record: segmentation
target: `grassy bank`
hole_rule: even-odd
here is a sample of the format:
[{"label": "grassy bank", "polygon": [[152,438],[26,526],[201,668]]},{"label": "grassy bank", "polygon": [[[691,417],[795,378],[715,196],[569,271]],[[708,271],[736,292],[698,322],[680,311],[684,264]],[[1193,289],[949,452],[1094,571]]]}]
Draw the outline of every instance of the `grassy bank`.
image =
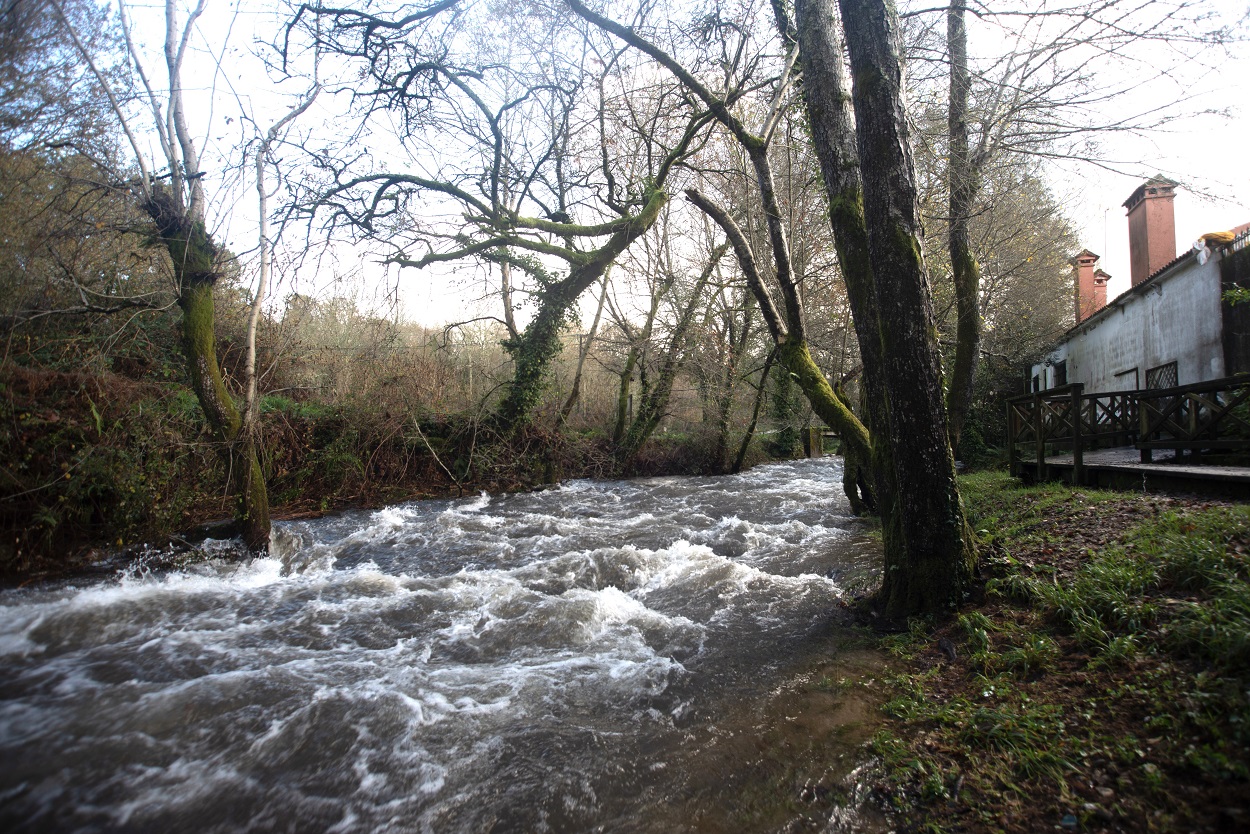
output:
[{"label": "grassy bank", "polygon": [[900,831],[1032,832],[1056,830],[1148,832],[1250,831],[1250,507],[1148,495],[1077,490],[1057,484],[1026,488],[1003,474],[981,473],[960,481],[970,517],[986,546],[984,597],[937,630],[916,622],[911,632],[885,641],[903,670],[888,680],[887,724],[873,741],[888,777],[878,790],[900,811]]}]

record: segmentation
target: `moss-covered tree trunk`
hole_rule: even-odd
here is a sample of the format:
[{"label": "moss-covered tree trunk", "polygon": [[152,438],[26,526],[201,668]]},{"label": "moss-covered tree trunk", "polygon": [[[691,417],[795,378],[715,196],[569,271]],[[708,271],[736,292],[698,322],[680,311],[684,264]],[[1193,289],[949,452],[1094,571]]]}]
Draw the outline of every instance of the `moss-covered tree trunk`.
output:
[{"label": "moss-covered tree trunk", "polygon": [[214,287],[218,274],[215,270],[217,251],[202,222],[188,219],[165,193],[156,192],[147,209],[158,227],[160,238],[170,254],[179,290],[178,303],[182,311],[182,344],[190,381],[211,433],[228,467],[229,489],[235,500],[235,520],[240,534],[248,548],[255,552],[266,552],[269,544],[270,524],[267,490],[254,438],[243,434],[243,420],[225,385],[216,353]]},{"label": "moss-covered tree trunk", "polygon": [[[753,252],[741,229],[725,211],[696,189],[686,189],[687,198],[708,215],[726,234],[776,347],[776,362],[789,372],[789,376],[807,399],[818,416],[843,438],[843,443],[854,447],[859,460],[870,460],[872,453],[867,429],[851,410],[835,396],[832,387],[810,354],[802,327],[802,309],[796,284],[782,285],[785,317],[778,310],[765,286]],[[773,244],[785,246],[784,235],[777,234]]]},{"label": "moss-covered tree trunk", "polygon": [[617,446],[623,441],[631,421],[630,406],[632,391],[633,375],[639,361],[640,345],[633,345],[627,353],[624,363],[618,375],[619,380],[616,406],[611,438],[613,444]]},{"label": "moss-covered tree trunk", "polygon": [[916,614],[946,614],[960,603],[970,580],[975,554],[959,498],[947,429],[937,337],[928,278],[919,242],[920,227],[914,169],[903,99],[898,20],[892,5],[882,0],[839,0],[854,84],[853,94],[865,218],[878,304],[886,401],[896,491],[891,518],[886,519],[901,538],[902,548],[887,555],[881,599],[886,616],[899,618]]},{"label": "moss-covered tree trunk", "polygon": [[948,243],[957,311],[956,346],[947,396],[950,444],[958,452],[962,431],[971,407],[982,332],[979,299],[980,267],[971,249],[969,226],[978,189],[977,172],[969,147],[968,103],[971,84],[967,54],[967,40],[963,0],[952,0],[947,12],[950,73],[948,119],[949,149],[948,176],[949,200]]},{"label": "moss-covered tree trunk", "polygon": [[539,310],[517,339],[508,341],[507,347],[516,365],[514,374],[503,399],[493,413],[493,421],[500,432],[511,433],[529,423],[547,387],[552,362],[561,350],[561,332],[575,303],[582,293],[597,281],[624,250],[655,223],[668,196],[661,190],[654,190],[642,209],[619,228],[601,248],[576,256],[566,277],[550,284],[539,292]]},{"label": "moss-covered tree trunk", "polygon": [[[874,442],[864,458],[861,450],[844,443],[846,467],[867,466],[877,509],[886,521],[894,517],[894,471],[891,455],[889,413],[887,403],[876,285],[864,217],[863,193],[855,126],[841,48],[836,31],[833,0],[796,0],[795,11],[804,81],[802,88],[812,134],[828,197],[831,229],[847,292],[864,371],[863,380],[866,391],[866,420]],[[888,522],[883,529],[886,552],[896,552],[904,546],[895,536],[896,530]]]},{"label": "moss-covered tree trunk", "polygon": [[871,452],[868,430],[836,394],[833,388],[810,354],[806,341],[801,339],[788,339],[777,346],[777,362],[788,371],[792,380],[802,392],[819,418],[839,434],[845,446],[851,448],[859,460],[869,460]]},{"label": "moss-covered tree trunk", "polygon": [[[852,511],[855,515],[878,513],[876,493],[870,485],[874,476],[872,460],[861,458],[862,450],[843,442],[842,451],[844,468],[843,473],[843,490],[850,502]],[[840,383],[834,390],[836,396],[849,410],[850,404]]]}]

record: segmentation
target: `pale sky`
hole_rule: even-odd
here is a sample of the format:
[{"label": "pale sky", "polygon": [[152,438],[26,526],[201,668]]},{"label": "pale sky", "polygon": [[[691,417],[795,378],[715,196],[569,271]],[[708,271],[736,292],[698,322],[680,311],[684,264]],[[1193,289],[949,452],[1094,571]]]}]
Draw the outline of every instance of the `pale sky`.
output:
[{"label": "pale sky", "polygon": [[1123,168],[1136,173],[1115,173],[1086,166],[1057,174],[1055,190],[1071,202],[1070,218],[1081,228],[1081,245],[1102,256],[1101,267],[1111,275],[1109,298],[1129,289],[1127,221],[1123,203],[1146,178],[1160,173],[1180,183],[1174,203],[1178,254],[1188,249],[1197,238],[1207,232],[1227,230],[1250,221],[1250,167],[1243,163],[1250,144],[1250,55],[1243,46],[1240,56],[1222,66],[1220,73],[1204,78],[1204,90],[1194,92],[1195,107],[1228,108],[1229,116],[1211,115],[1196,116],[1145,137],[1125,137],[1118,140],[1117,156],[1130,162]]},{"label": "pale sky", "polygon": [[[1250,222],[1250,169],[1244,151],[1250,144],[1250,115],[1246,103],[1250,89],[1250,54],[1242,45],[1230,60],[1176,75],[1170,88],[1165,84],[1133,91],[1147,107],[1156,98],[1182,99],[1191,110],[1228,109],[1230,117],[1203,116],[1184,120],[1149,136],[1118,136],[1104,140],[1104,154],[1115,161],[1116,173],[1089,165],[1055,164],[1051,171],[1052,187],[1080,232],[1080,245],[1102,255],[1101,267],[1113,275],[1109,296],[1128,288],[1127,226],[1121,204],[1145,178],[1159,172],[1182,183],[1175,202],[1179,251],[1183,251],[1201,234]],[[276,91],[253,52],[256,39],[270,39],[278,27],[279,9],[263,0],[211,0],[200,25],[199,51],[192,55],[189,76],[198,82],[189,88],[204,100],[213,93],[212,127],[202,126],[206,161],[231,154],[245,131],[238,116],[242,104],[266,128],[305,87],[300,81]],[[389,269],[371,263],[363,269],[367,281],[380,287],[373,294],[380,309],[397,279],[404,317],[430,326],[495,311],[496,303],[478,304],[486,289],[480,268],[467,267],[452,275]],[[236,252],[255,246],[255,187],[237,174],[223,175],[224,164],[209,162],[207,184],[216,197],[217,231]],[[147,0],[130,8],[139,35],[150,48],[159,48],[162,31],[160,4]],[[299,290],[335,293],[332,284],[355,265],[355,258],[339,253],[337,270],[325,270],[310,282],[306,271]],[[214,62],[206,58],[209,43],[218,51],[229,33],[225,70],[230,83],[212,83]],[[1250,6],[1245,0],[1212,0],[1204,5],[1235,18],[1245,16]],[[296,130],[314,131],[325,114],[307,113]],[[147,66],[159,79],[162,75],[156,54]],[[274,296],[280,297],[291,288],[279,288]]]}]

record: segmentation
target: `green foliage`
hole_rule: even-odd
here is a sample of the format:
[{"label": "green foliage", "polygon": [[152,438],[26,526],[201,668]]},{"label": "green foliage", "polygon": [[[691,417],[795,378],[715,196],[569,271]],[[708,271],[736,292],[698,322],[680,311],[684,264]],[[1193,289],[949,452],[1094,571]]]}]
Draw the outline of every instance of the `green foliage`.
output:
[{"label": "green foliage", "polygon": [[313,401],[309,402],[298,402],[282,395],[271,394],[260,397],[259,408],[261,413],[266,415],[273,414],[291,418],[309,420],[325,419],[334,413],[333,408],[327,404]]},{"label": "green foliage", "polygon": [[801,434],[796,415],[800,408],[797,387],[789,374],[782,370],[770,375],[771,394],[770,399],[770,415],[777,430],[766,440],[766,449],[770,456],[781,459],[788,459],[796,457],[801,453]]},{"label": "green foliage", "polygon": [[1071,583],[1058,583],[1015,575],[997,585],[1011,597],[1036,601],[1088,645],[1106,654],[1109,660],[1125,660],[1142,644],[1202,659],[1230,672],[1250,674],[1250,590],[1244,557],[1228,545],[1250,527],[1250,507],[1211,510],[1197,515],[1167,514],[1143,526],[1129,542],[1098,554],[1078,570]]},{"label": "green foliage", "polygon": [[219,463],[207,447],[188,446],[183,438],[195,436],[197,422],[189,418],[186,398],[154,386],[136,386],[117,377],[92,377],[23,370],[9,366],[0,385],[0,456],[9,474],[2,493],[6,514],[28,515],[32,523],[10,525],[0,543],[0,569],[9,572],[23,568],[40,555],[69,549],[85,539],[121,545],[161,536],[180,525],[195,503],[213,494],[213,485],[220,483]]},{"label": "green foliage", "polygon": [[973,656],[983,655],[989,651],[990,647],[989,633],[994,630],[994,626],[986,616],[976,610],[959,616],[957,623],[964,633],[969,651]]},{"label": "green foliage", "polygon": [[1060,655],[1059,647],[1054,640],[1043,634],[1034,634],[1027,637],[1021,644],[1010,649],[1002,655],[1002,663],[1005,668],[1018,676],[1025,677],[1053,668]]},{"label": "green foliage", "polygon": [[1233,287],[1224,291],[1222,297],[1225,302],[1231,305],[1238,305],[1250,302],[1250,288],[1240,287]]}]

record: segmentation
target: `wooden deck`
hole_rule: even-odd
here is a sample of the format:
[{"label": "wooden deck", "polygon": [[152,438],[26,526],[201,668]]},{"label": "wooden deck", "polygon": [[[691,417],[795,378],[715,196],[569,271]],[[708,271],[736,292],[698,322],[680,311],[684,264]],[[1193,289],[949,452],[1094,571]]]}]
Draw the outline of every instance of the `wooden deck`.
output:
[{"label": "wooden deck", "polygon": [[1169,388],[1086,394],[1080,383],[1009,399],[1007,403],[1008,450],[1012,472],[1032,482],[1059,478],[1069,483],[1119,488],[1211,494],[1250,499],[1250,467],[1218,465],[1219,459],[1246,459],[1250,454],[1250,373],[1238,376]]},{"label": "wooden deck", "polygon": [[[1194,463],[1184,457],[1179,463],[1171,453],[1155,454],[1155,461],[1142,464],[1137,446],[1125,446],[1107,449],[1088,450],[1083,453],[1083,482],[1089,486],[1123,489],[1135,489],[1150,492],[1177,492],[1250,499],[1250,466],[1227,466]],[[1075,457],[1071,453],[1046,456],[1046,479],[1056,479],[1071,483]],[[1037,466],[1035,461],[1020,461],[1017,465],[1022,476],[1029,481],[1037,481]]]}]

